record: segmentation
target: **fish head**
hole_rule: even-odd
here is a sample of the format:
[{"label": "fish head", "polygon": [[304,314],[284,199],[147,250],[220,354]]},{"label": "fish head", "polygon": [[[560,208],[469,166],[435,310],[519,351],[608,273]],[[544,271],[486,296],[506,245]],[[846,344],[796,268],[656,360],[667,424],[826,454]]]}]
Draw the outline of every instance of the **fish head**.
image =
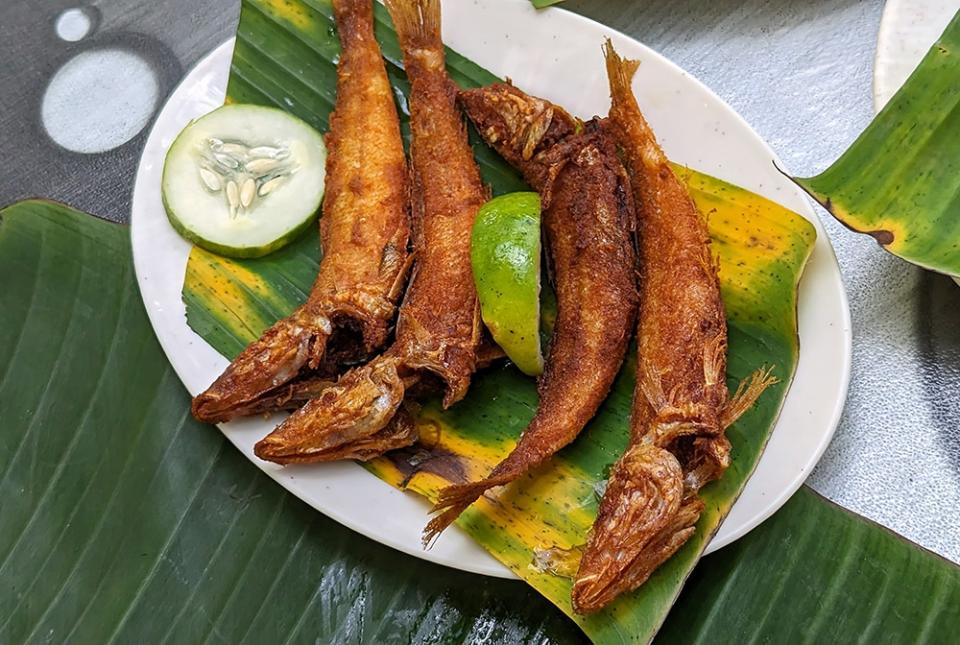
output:
[{"label": "fish head", "polygon": [[466,113],[486,142],[493,147],[512,165],[528,176],[538,171],[537,166],[544,165],[538,161],[538,156],[563,139],[578,132],[581,126],[580,122],[560,107],[546,100],[529,95],[508,83],[496,83],[489,86],[461,91],[459,97]]},{"label": "fish head", "polygon": [[381,355],[370,362],[347,373],[333,386],[327,388],[317,397],[295,412],[271,434],[256,444],[255,452],[258,457],[278,463],[305,463],[339,459],[354,446],[366,445],[392,422],[404,397],[405,385],[397,370],[397,359]]},{"label": "fish head", "polygon": [[670,452],[649,444],[638,444],[631,447],[613,468],[572,589],[573,608],[580,614],[592,613],[603,607],[621,593],[636,588],[645,581],[654,570],[690,537],[702,505],[698,498],[684,499],[683,472],[681,466]]},{"label": "fish head", "polygon": [[222,422],[244,414],[249,409],[256,409],[259,401],[296,377],[305,366],[318,367],[331,329],[329,319],[304,307],[289,317],[278,321],[257,340],[249,345],[208,389],[193,400],[192,411],[197,419],[210,423]]}]

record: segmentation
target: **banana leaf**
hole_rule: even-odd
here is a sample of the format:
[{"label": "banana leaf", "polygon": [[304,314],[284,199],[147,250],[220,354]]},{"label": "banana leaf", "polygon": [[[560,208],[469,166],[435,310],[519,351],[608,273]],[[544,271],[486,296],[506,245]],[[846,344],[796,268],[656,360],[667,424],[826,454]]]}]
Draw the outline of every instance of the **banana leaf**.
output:
[{"label": "banana leaf", "polygon": [[814,177],[794,179],[820,204],[851,230],[871,235],[887,251],[922,267],[949,275],[960,276],[960,140],[960,16],[959,12],[905,84],[846,152],[825,171]]},{"label": "banana leaf", "polygon": [[[530,566],[543,551],[572,550],[582,544],[596,514],[599,489],[610,466],[626,446],[635,359],[628,359],[608,400],[578,441],[558,455],[550,465],[500,492],[495,501],[483,497],[458,522],[479,543],[571,617],[596,641],[629,636],[648,641],[660,626],[684,582],[755,467],[778,414],[797,362],[796,285],[815,238],[814,227],[800,216],[743,189],[687,169],[679,169],[703,213],[708,213],[714,251],[717,255],[730,332],[728,379],[732,387],[761,365],[769,365],[780,380],[728,433],[733,446],[733,464],[722,479],[703,490],[706,507],[693,538],[637,592],[628,594],[603,611],[587,618],[575,615],[569,603],[571,579]],[[228,91],[228,101],[261,103],[286,109],[324,131],[335,97],[335,66],[339,49],[329,0],[244,1]],[[509,452],[536,407],[535,382],[508,365],[478,374],[465,401],[444,412],[436,401],[427,401],[416,419],[427,442],[368,464],[369,470],[391,484],[434,498],[452,472],[471,479],[484,475]],[[226,357],[232,357],[276,319],[302,303],[316,273],[320,249],[315,231],[281,252],[255,261],[233,261],[195,248],[189,259],[183,292],[189,325]],[[484,177],[496,194],[524,188],[516,173],[474,136],[474,148]],[[378,33],[401,110],[406,106],[408,86],[401,67],[401,55],[386,13],[377,7]],[[453,52],[447,52],[451,76],[463,87],[492,83],[496,77]],[[554,318],[548,308],[543,320]]]},{"label": "banana leaf", "polygon": [[563,2],[563,0],[531,0],[531,4],[538,9],[541,9]]},{"label": "banana leaf", "polygon": [[438,635],[443,641],[544,642],[572,643],[581,640],[577,628],[526,585],[459,572],[406,557],[350,531],[303,504],[255,468],[212,427],[195,422],[189,414],[190,401],[152,333],[134,278],[127,229],[49,202],[26,202],[0,211],[0,491],[0,643],[198,643],[206,639],[225,643],[423,641]]},{"label": "banana leaf", "polygon": [[[79,642],[225,642],[574,643],[583,639],[579,630],[526,585],[459,572],[411,558],[359,536],[309,508],[249,464],[216,429],[194,422],[187,412],[189,400],[153,336],[134,280],[126,228],[47,202],[26,202],[0,211],[0,581],[0,643]],[[824,642],[951,643],[960,620],[960,568],[832,504],[804,487],[775,515],[744,538],[701,561],[656,640],[662,643]]]}]

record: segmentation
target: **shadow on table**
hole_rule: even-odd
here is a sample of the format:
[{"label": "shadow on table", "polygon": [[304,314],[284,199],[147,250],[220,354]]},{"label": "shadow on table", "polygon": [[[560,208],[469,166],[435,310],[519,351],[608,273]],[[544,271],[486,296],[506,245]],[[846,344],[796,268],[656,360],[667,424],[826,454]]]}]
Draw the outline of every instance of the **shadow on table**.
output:
[{"label": "shadow on table", "polygon": [[957,442],[957,429],[960,425],[960,399],[955,395],[960,389],[960,326],[957,321],[960,310],[960,287],[949,277],[928,272],[921,278],[921,289],[916,321],[921,357],[920,365],[923,378],[923,394],[928,410],[943,440],[944,453],[949,459],[955,476],[960,478],[960,446]]}]

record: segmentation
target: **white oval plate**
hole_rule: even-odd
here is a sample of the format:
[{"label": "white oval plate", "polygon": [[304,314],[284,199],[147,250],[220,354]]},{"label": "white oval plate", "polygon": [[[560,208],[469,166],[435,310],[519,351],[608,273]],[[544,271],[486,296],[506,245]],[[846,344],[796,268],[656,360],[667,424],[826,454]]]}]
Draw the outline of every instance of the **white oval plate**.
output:
[{"label": "white oval plate", "polygon": [[874,74],[874,106],[876,111],[880,110],[900,88],[920,62],[930,48],[943,32],[952,18],[960,8],[960,0],[888,0],[883,11],[878,37]]},{"label": "white oval plate", "polygon": [[[775,154],[737,114],[701,83],[658,54],[626,36],[562,9],[537,13],[527,0],[478,0],[474,2],[443,2],[444,37],[450,46],[500,75],[509,75],[521,88],[555,101],[582,116],[605,114],[609,106],[601,49],[603,38],[609,36],[623,55],[643,61],[634,87],[670,158],[772,198],[807,217],[817,228],[818,238],[800,288],[799,325],[802,350],[796,376],[761,463],[707,551],[716,550],[748,532],[779,508],[808,476],[833,434],[845,399],[850,367],[850,318],[836,259],[826,236],[804,195],[774,168]],[[131,232],[135,266],[143,300],[156,333],[172,365],[191,394],[201,392],[228,363],[186,325],[181,288],[190,245],[177,236],[166,220],[159,192],[163,157],[172,140],[188,121],[222,104],[233,45],[228,41],[202,60],[172,95],[154,125],[140,162],[133,199]],[[252,419],[221,425],[227,437],[257,466],[309,505],[362,534],[416,557],[464,570],[501,577],[514,575],[453,526],[429,552],[421,549],[419,536],[427,518],[427,504],[415,495],[397,491],[353,463],[281,467],[255,458],[252,444],[272,430],[276,422]]]}]

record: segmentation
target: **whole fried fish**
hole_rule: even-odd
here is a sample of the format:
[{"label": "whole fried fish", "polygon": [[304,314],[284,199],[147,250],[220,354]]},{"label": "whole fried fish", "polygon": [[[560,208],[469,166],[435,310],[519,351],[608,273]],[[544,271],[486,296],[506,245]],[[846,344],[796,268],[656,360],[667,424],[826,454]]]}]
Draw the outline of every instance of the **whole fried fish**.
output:
[{"label": "whole fried fish", "polygon": [[413,241],[416,256],[413,275],[399,314],[394,344],[382,355],[346,373],[338,382],[299,410],[254,448],[258,457],[279,463],[312,462],[347,458],[366,459],[415,442],[417,432],[400,407],[409,388],[418,383],[443,387],[445,407],[464,397],[477,364],[481,332],[478,303],[470,263],[470,237],[475,215],[487,197],[467,136],[464,121],[456,105],[456,88],[446,73],[440,30],[440,4],[438,0],[388,0],[386,4],[394,22],[404,54],[405,70],[410,82]]},{"label": "whole fried fish", "polygon": [[629,180],[617,155],[613,138],[594,121],[582,126],[560,107],[526,94],[506,83],[461,92],[461,101],[480,134],[541,193],[546,242],[557,299],[557,318],[538,389],[540,398],[536,413],[512,452],[483,480],[444,488],[433,511],[440,512],[426,527],[424,543],[430,542],[488,489],[512,482],[539,465],[576,438],[606,397],[624,357],[634,324],[637,299],[635,276],[636,259],[632,236],[634,216]]},{"label": "whole fried fish", "polygon": [[758,371],[729,399],[726,383],[727,330],[716,265],[710,253],[707,226],[682,181],[678,179],[640,111],[630,86],[638,63],[621,59],[608,40],[604,48],[612,98],[608,125],[623,150],[637,205],[641,276],[639,317],[637,382],[634,395],[630,446],[613,468],[573,586],[572,603],[578,613],[598,611],[621,593],[635,588],[690,538],[704,506],[697,493],[705,483],[720,477],[729,464],[730,445],[723,433],[775,379],[766,371]]},{"label": "whole fried fish", "polygon": [[192,402],[193,415],[201,421],[217,422],[302,402],[318,390],[311,371],[334,377],[343,364],[354,363],[370,356],[386,343],[409,266],[407,249],[409,232],[407,169],[393,93],[373,30],[372,0],[334,0],[333,5],[342,49],[337,71],[337,100],[326,139],[328,149],[325,192],[320,225],[323,254],[317,278],[306,303],[289,316],[277,322],[233,360],[224,373]]}]

